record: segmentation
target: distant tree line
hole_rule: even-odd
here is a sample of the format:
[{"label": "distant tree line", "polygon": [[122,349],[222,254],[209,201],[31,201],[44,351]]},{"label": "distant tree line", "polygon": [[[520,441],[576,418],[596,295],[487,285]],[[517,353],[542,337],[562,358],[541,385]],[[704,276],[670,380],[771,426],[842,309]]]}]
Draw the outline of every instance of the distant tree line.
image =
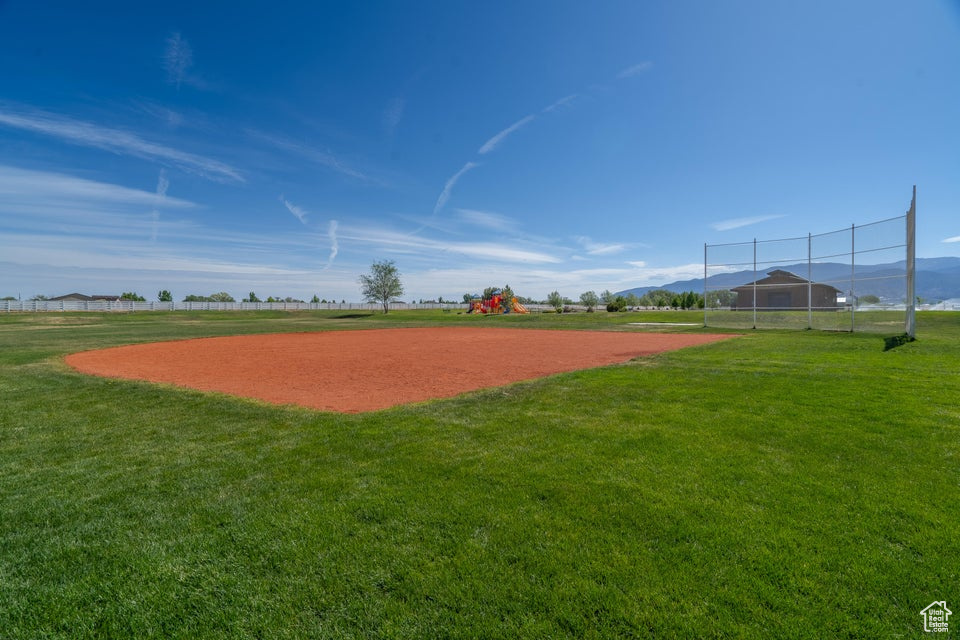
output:
[{"label": "distant tree line", "polygon": [[[593,290],[580,294],[579,304],[591,312],[602,303],[609,312],[624,311],[631,308],[676,309],[680,310],[701,309],[705,306],[703,295],[693,291],[689,291],[677,293],[666,289],[654,289],[640,296],[634,294],[618,295],[606,290],[599,295]],[[559,312],[574,304],[571,299],[561,295],[558,291],[552,291],[541,304],[551,306]],[[708,294],[714,306],[729,306],[736,298],[736,293],[728,291],[715,291]]]}]

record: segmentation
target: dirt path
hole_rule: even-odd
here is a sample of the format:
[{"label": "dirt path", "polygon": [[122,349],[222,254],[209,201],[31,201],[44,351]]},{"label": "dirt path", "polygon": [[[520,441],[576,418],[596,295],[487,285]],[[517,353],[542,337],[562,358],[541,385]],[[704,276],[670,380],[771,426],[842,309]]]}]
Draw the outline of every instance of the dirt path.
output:
[{"label": "dirt path", "polygon": [[81,372],[100,376],[161,382],[207,391],[215,391],[281,404],[293,404],[316,409],[344,412],[362,412],[422,401],[554,374],[622,362],[637,357],[730,338],[726,335],[604,332],[455,327],[387,329],[234,336],[141,344],[67,355],[66,363]]}]

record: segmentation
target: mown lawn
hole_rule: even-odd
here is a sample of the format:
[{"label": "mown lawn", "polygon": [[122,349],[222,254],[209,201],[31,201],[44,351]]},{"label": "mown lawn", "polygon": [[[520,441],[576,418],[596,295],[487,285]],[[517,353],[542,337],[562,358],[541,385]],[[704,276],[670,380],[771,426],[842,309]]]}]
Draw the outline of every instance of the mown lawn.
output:
[{"label": "mown lawn", "polygon": [[749,330],[736,340],[418,405],[360,415],[321,413],[145,384],[84,377],[67,369],[59,359],[71,351],[135,342],[229,334],[464,323],[574,329],[642,330],[625,322],[692,319],[683,312],[480,318],[435,312],[366,314],[253,313],[27,314],[0,315],[0,638],[267,638],[916,637],[922,635],[921,609],[934,600],[960,601],[960,313],[919,314],[917,341],[884,352],[883,335]]}]

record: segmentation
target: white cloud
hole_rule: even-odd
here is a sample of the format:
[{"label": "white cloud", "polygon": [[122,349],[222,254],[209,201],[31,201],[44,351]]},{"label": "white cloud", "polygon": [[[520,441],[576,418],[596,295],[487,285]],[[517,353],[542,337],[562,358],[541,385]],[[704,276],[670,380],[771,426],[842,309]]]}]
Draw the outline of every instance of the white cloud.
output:
[{"label": "white cloud", "polygon": [[307,223],[306,219],[308,214],[305,210],[289,201],[281,194],[279,198],[280,200],[288,210],[291,213],[303,224]]},{"label": "white cloud", "polygon": [[652,69],[653,65],[652,61],[644,61],[621,70],[617,75],[617,79],[623,79],[640,75]]},{"label": "white cloud", "polygon": [[955,236],[953,237],[947,238],[943,240],[942,241],[942,242],[947,243],[951,243],[960,242],[960,236]]},{"label": "white cloud", "polygon": [[726,220],[714,223],[710,225],[715,231],[724,231],[731,230],[785,217],[785,215],[767,215],[761,216],[739,218]]},{"label": "white cloud", "polygon": [[478,153],[482,155],[494,150],[504,139],[514,132],[536,119],[534,115],[529,115],[514,123],[491,138],[479,149]]},{"label": "white cloud", "polygon": [[440,211],[447,203],[452,193],[453,188],[459,180],[464,174],[481,165],[473,162],[467,162],[461,169],[447,180],[443,189],[436,202],[434,209],[434,214]]},{"label": "white cloud", "polygon": [[234,168],[222,162],[145,140],[137,135],[123,130],[104,127],[33,109],[28,113],[16,113],[0,104],[0,124],[19,129],[47,135],[71,143],[100,149],[121,155],[133,156],[152,161],[167,162],[185,171],[221,182],[245,182],[243,176]]}]

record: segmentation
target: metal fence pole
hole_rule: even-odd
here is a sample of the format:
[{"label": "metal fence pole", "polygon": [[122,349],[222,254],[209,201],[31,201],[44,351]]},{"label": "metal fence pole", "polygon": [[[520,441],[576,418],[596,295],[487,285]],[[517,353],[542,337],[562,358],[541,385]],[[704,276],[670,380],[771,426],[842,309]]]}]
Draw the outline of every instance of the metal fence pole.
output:
[{"label": "metal fence pole", "polygon": [[911,338],[915,338],[915,314],[916,308],[915,285],[915,234],[916,212],[916,186],[914,184],[911,204],[906,216],[906,291],[907,299],[905,325],[905,333]]},{"label": "metal fence pole", "polygon": [[807,285],[808,293],[808,329],[812,329],[812,234],[808,232],[808,287]]},{"label": "metal fence pole", "polygon": [[849,301],[851,312],[851,333],[855,331],[855,295],[854,291],[855,273],[855,224],[851,224],[851,281],[850,286]]},{"label": "metal fence pole", "polygon": [[704,327],[708,326],[707,325],[707,311],[708,307],[707,300],[707,279],[708,275],[707,260],[707,245],[705,242],[704,247],[704,282],[703,286],[704,314]]},{"label": "metal fence pole", "polygon": [[754,237],[753,244],[753,288],[752,286],[753,294],[753,329],[757,329],[757,241]]}]

